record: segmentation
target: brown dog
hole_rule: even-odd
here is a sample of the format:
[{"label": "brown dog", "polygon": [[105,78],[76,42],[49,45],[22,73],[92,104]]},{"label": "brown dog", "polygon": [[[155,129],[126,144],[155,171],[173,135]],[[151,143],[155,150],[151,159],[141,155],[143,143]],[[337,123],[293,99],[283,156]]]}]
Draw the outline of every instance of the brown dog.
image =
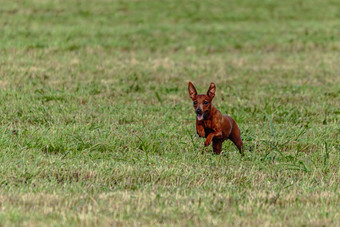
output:
[{"label": "brown dog", "polygon": [[199,96],[193,84],[190,81],[188,87],[189,94],[193,102],[194,107],[197,115],[196,122],[196,129],[199,136],[206,138],[204,145],[208,147],[212,141],[213,150],[216,154],[220,154],[222,150],[222,144],[224,140],[230,139],[237,147],[239,151],[242,156],[244,155],[243,150],[243,144],[242,140],[240,136],[240,130],[235,121],[230,116],[224,115],[212,105],[212,100],[215,95],[216,87],[214,83],[211,83],[208,91],[206,95],[200,94]]}]

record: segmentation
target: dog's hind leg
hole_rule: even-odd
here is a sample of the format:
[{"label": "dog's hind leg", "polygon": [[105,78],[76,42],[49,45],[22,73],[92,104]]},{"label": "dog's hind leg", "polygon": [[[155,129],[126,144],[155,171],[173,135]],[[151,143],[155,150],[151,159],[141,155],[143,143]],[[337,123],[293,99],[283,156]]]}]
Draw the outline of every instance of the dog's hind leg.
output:
[{"label": "dog's hind leg", "polygon": [[233,121],[233,126],[229,139],[235,144],[239,151],[242,156],[244,156],[243,147],[243,142],[241,138],[241,133],[239,128],[234,120]]},{"label": "dog's hind leg", "polygon": [[231,138],[231,141],[235,144],[238,149],[240,154],[243,156],[244,156],[243,147],[243,143],[241,137],[237,137],[239,138]]}]

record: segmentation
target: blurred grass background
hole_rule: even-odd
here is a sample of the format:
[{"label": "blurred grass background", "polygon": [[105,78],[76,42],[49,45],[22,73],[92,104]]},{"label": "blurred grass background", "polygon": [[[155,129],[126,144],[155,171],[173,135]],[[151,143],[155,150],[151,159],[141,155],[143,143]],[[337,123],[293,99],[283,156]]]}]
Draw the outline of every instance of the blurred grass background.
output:
[{"label": "blurred grass background", "polygon": [[[337,1],[246,1],[166,1],[41,1],[1,1],[0,16],[0,95],[1,112],[0,125],[1,222],[5,225],[208,225],[216,226],[235,225],[318,225],[337,226],[340,222],[339,211],[339,158],[340,34],[340,6]],[[223,155],[216,156],[203,147],[204,140],[197,137],[195,130],[195,116],[187,90],[188,80],[193,82],[200,93],[205,93],[212,80],[217,86],[215,104],[222,112],[232,116],[240,125],[247,155],[242,159],[230,141],[223,144]]]}]

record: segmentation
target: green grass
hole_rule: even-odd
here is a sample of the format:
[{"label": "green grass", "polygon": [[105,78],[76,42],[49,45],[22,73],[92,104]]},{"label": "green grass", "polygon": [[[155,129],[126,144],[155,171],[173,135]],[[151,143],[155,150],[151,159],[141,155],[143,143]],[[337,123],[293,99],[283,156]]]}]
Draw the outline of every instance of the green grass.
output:
[{"label": "green grass", "polygon": [[[0,101],[1,107],[0,130],[0,224],[5,225],[66,225],[136,225],[224,226],[228,225],[277,226],[340,226],[340,192],[340,135],[339,119],[340,113],[340,6],[337,1],[221,1],[152,1],[7,1],[1,0],[0,16]],[[233,116],[240,126],[245,146],[245,158],[241,157],[230,141],[223,143],[223,155],[216,156],[195,133],[195,116],[187,90],[188,80],[193,82],[200,93],[205,93],[211,81],[216,83],[217,89],[214,103],[222,112]]]}]

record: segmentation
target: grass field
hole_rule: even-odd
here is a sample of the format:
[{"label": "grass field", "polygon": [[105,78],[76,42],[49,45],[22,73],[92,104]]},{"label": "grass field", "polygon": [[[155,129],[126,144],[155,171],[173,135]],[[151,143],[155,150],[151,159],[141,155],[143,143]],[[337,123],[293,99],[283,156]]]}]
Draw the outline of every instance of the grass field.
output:
[{"label": "grass field", "polygon": [[[0,225],[49,226],[135,225],[224,226],[234,225],[251,226],[339,226],[340,222],[340,39],[340,3],[335,0],[267,1],[254,0],[230,1],[216,0],[184,1],[177,0],[93,1],[60,0],[0,1],[0,101],[1,107],[0,130]],[[213,80],[217,87],[214,103],[219,110],[234,117],[241,129],[245,147],[245,157],[241,157],[232,143],[228,141],[223,144],[223,155],[214,155],[210,148],[204,148],[204,139],[198,138],[195,131],[195,115],[187,90],[188,80],[193,82],[200,93],[205,93]]]}]

